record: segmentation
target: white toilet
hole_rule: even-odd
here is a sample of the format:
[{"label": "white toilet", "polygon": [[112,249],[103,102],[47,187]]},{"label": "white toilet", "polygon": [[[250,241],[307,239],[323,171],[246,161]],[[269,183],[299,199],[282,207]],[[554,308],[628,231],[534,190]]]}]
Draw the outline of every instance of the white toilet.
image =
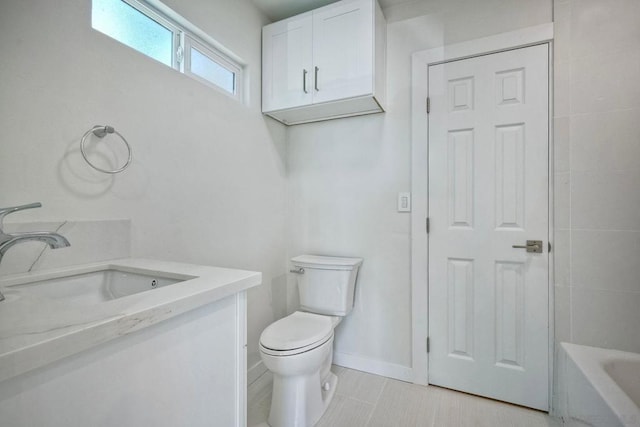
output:
[{"label": "white toilet", "polygon": [[261,335],[259,348],[261,357],[265,365],[273,374],[273,384],[272,401],[268,422],[271,427],[309,427],[314,425],[324,413],[332,398],[337,384],[337,378],[330,370],[333,352],[334,328],[353,309],[356,278],[363,259],[303,255],[292,258],[293,272],[298,274],[298,286],[300,297],[300,310],[268,326]]}]

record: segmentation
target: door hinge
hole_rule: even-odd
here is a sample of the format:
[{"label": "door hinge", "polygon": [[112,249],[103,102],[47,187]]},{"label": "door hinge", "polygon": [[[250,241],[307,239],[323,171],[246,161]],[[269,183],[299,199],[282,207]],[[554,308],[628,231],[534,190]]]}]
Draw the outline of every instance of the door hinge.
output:
[{"label": "door hinge", "polygon": [[430,351],[430,339],[428,336],[426,339],[426,352],[429,353]]},{"label": "door hinge", "polygon": [[429,234],[430,230],[430,220],[428,216],[426,219],[426,233]]},{"label": "door hinge", "polygon": [[426,111],[428,115],[430,112],[430,99],[428,96],[426,99]]},{"label": "door hinge", "polygon": [[548,252],[551,252],[552,246],[550,242],[548,242]]}]

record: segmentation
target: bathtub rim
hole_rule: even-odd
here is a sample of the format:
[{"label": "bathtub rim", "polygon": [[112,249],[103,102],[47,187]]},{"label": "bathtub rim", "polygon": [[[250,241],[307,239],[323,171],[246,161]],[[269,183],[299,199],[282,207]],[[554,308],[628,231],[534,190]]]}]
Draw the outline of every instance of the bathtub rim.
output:
[{"label": "bathtub rim", "polygon": [[630,359],[640,361],[640,354],[618,350],[600,348],[570,343],[560,342],[561,346],[564,350],[567,357],[571,359],[581,373],[593,387],[622,424],[626,427],[637,427],[637,422],[632,419],[640,420],[640,408],[614,380],[605,370],[604,365],[609,362],[621,359]]}]

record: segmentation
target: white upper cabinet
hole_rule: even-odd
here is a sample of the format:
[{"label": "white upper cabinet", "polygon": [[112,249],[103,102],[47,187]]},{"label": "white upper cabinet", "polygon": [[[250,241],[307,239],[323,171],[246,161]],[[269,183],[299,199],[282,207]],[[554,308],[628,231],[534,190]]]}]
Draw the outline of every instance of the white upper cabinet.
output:
[{"label": "white upper cabinet", "polygon": [[373,48],[372,37],[373,9],[371,1],[357,1],[353,2],[340,3],[336,6],[319,10],[313,14],[313,32],[314,88],[313,101],[317,103],[363,95],[373,93]]},{"label": "white upper cabinet", "polygon": [[275,76],[279,78],[263,79],[263,111],[269,111],[282,109],[295,105],[306,105],[312,103],[312,52],[309,47],[312,42],[312,15],[310,12],[264,27],[263,32],[263,75]]},{"label": "white upper cabinet", "polygon": [[345,0],[266,26],[263,29],[263,94],[262,105],[264,113],[286,124],[295,124],[384,111],[386,23],[380,8],[375,0]]}]

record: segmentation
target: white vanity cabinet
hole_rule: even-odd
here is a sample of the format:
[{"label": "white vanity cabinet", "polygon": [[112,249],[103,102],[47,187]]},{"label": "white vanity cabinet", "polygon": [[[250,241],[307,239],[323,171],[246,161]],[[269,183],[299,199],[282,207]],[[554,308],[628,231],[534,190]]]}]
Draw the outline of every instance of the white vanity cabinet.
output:
[{"label": "white vanity cabinet", "polygon": [[345,0],[265,26],[263,30],[263,94],[262,105],[264,113],[286,124],[295,124],[384,111],[385,92],[386,40],[386,23],[380,7],[375,0]]},{"label": "white vanity cabinet", "polygon": [[[262,282],[261,273],[256,272],[142,259],[123,259],[4,277],[0,278],[0,286],[6,298],[0,305],[0,426],[94,427],[175,427],[246,426],[246,291]],[[145,291],[137,286],[143,283],[148,284]]]}]

